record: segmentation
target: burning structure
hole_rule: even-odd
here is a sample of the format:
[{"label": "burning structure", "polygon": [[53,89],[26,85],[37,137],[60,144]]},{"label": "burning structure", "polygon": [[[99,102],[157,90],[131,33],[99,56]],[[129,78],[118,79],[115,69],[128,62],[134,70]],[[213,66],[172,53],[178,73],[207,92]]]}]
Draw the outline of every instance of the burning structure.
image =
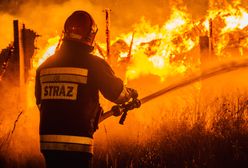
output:
[{"label": "burning structure", "polygon": [[[148,21],[143,18],[139,23],[135,25],[132,32],[124,34],[112,39],[110,43],[106,47],[105,43],[98,42],[98,47],[96,47],[95,53],[106,59],[112,56],[114,62],[113,65],[119,64],[125,60],[129,61],[126,74],[126,79],[132,79],[136,78],[142,74],[150,74],[157,75],[164,79],[168,75],[184,73],[188,70],[200,64],[200,57],[196,55],[197,50],[202,36],[207,36],[210,44],[204,44],[209,46],[212,53],[211,55],[219,60],[230,58],[234,51],[236,52],[235,56],[244,56],[247,51],[247,29],[248,24],[247,20],[248,16],[247,9],[242,6],[241,2],[235,1],[231,4],[224,1],[217,2],[213,1],[209,5],[209,9],[207,15],[201,18],[193,19],[184,6],[172,6],[172,12],[168,21],[167,21],[162,25],[151,25]],[[43,60],[54,52],[54,49],[59,40],[58,36],[49,39],[48,47],[43,51],[38,51],[43,54],[38,54],[35,60],[41,59]],[[109,30],[107,30],[107,42],[109,39]],[[113,51],[112,55],[109,55],[111,50]],[[126,58],[132,56],[131,60]],[[50,44],[52,40],[54,44]]]},{"label": "burning structure", "polygon": [[[126,33],[123,33],[117,36],[113,36],[114,33],[107,23],[107,43],[103,40],[98,40],[94,52],[96,54],[109,62],[118,74],[129,84],[138,86],[145,83],[149,80],[153,80],[155,86],[158,82],[160,87],[166,82],[169,83],[172,78],[186,77],[192,72],[198,72],[209,65],[209,62],[221,62],[233,58],[246,58],[248,50],[248,6],[247,2],[239,0],[210,0],[208,3],[208,10],[199,17],[193,17],[187,6],[187,1],[170,1],[171,12],[168,18],[161,24],[155,24],[148,21],[150,20],[144,17],[138,22],[134,24],[133,29]],[[61,38],[59,32],[44,35],[45,42],[40,43],[39,49],[33,55],[32,48],[28,57],[32,56],[32,66],[34,69],[48,57],[54,53],[58,45]],[[3,65],[0,72],[8,72],[8,67],[6,70],[6,60],[9,61],[7,55],[13,55],[13,44],[1,51],[0,65]],[[146,123],[150,116],[143,115],[138,110],[139,114],[131,116],[131,122],[136,119],[142,123]],[[247,120],[247,111],[246,103],[241,104],[242,108],[237,107],[243,112],[242,114]],[[147,89],[140,90],[142,96],[153,90],[147,83]],[[106,137],[110,137],[105,129],[104,133],[99,133],[98,138]],[[189,91],[198,92],[201,87],[201,83]],[[108,159],[104,159],[113,161],[108,166],[115,163],[111,155],[108,150]],[[101,18],[105,23],[104,15],[101,7]],[[244,156],[244,162],[247,166],[247,152]],[[223,105],[225,110],[230,111],[227,104]],[[33,107],[34,103],[29,97],[30,103]],[[109,15],[115,14],[113,8]],[[247,149],[248,144],[244,143],[244,148]],[[111,107],[106,102],[105,108]],[[104,124],[104,128],[108,127]],[[105,26],[102,26],[103,31]],[[167,106],[164,101],[164,106]],[[117,134],[120,134],[118,129]],[[162,111],[164,110],[156,109]]]}]

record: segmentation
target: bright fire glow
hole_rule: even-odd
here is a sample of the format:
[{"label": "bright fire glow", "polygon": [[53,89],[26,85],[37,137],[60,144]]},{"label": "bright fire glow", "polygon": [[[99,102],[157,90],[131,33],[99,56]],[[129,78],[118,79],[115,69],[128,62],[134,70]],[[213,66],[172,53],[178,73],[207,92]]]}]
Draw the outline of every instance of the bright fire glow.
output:
[{"label": "bright fire glow", "polygon": [[[43,50],[39,51],[40,52],[36,55],[34,60],[35,60],[33,64],[34,64],[34,67],[38,67],[41,64],[49,57],[54,54],[57,46],[59,42],[60,36],[55,36],[55,37],[48,39],[48,42],[46,48],[45,46]],[[39,61],[36,61],[37,60]]]},{"label": "bright fire glow", "polygon": [[[117,46],[116,51],[114,57],[118,57],[113,64],[123,66],[120,62],[127,57],[130,51],[126,48],[132,48],[131,53],[131,59],[128,59],[128,63],[126,68],[126,74],[125,78],[128,80],[137,78],[141,75],[145,75],[150,74],[160,76],[163,81],[168,76],[185,73],[188,69],[193,68],[193,65],[199,65],[199,55],[191,54],[192,51],[199,46],[199,36],[209,35],[209,20],[212,19],[212,36],[214,52],[219,59],[227,55],[225,49],[236,41],[233,40],[234,36],[238,42],[238,47],[241,55],[244,53],[242,48],[248,48],[248,40],[247,31],[243,31],[244,29],[248,29],[248,13],[246,9],[241,7],[240,3],[236,3],[224,5],[218,7],[214,6],[210,6],[208,13],[205,17],[198,20],[193,20],[191,16],[186,9],[182,10],[173,7],[170,17],[162,26],[156,25],[151,25],[149,21],[144,18],[142,18],[140,22],[134,26],[134,31],[121,35],[114,40],[111,41],[111,44]],[[48,40],[48,47],[37,56],[39,58],[38,65],[44,61],[48,57],[54,53],[59,40],[59,36],[57,36]],[[106,55],[106,43],[98,43],[98,45],[101,51],[97,49],[93,52],[99,56]],[[122,44],[116,42],[121,39],[128,46],[132,43],[132,47],[125,47],[121,46]],[[237,31],[233,37],[233,31]],[[115,50],[112,46],[111,51]],[[122,48],[121,52],[118,48]]]}]

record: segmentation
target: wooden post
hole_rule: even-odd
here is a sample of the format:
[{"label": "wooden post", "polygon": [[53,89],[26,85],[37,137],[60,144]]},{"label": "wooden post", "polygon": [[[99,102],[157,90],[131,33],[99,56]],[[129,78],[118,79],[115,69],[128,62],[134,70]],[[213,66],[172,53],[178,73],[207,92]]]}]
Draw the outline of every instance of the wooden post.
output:
[{"label": "wooden post", "polygon": [[212,62],[216,61],[216,57],[214,51],[214,46],[213,29],[213,22],[211,18],[209,21],[209,31],[208,36],[200,36],[200,54],[201,66],[204,67],[205,67],[205,65],[211,62]]},{"label": "wooden post", "polygon": [[[201,70],[202,72],[206,70],[208,67],[210,65],[216,62],[216,57],[214,53],[214,48],[213,43],[214,45],[213,30],[213,23],[211,18],[209,21],[209,31],[208,36],[201,36],[200,39],[200,52]],[[201,104],[210,99],[211,98],[211,94],[214,93],[214,88],[210,86],[213,85],[210,79],[206,81],[202,81],[201,83],[200,100]]]},{"label": "wooden post", "polygon": [[107,8],[103,11],[105,12],[106,26],[106,42],[107,56],[108,59],[111,60],[110,57],[110,11],[112,11],[108,8]]},{"label": "wooden post", "polygon": [[24,60],[24,78],[26,82],[28,78],[29,71],[32,67],[32,65],[31,61],[33,56],[35,52],[36,47],[35,46],[35,39],[40,36],[38,34],[32,30],[28,29],[27,30],[24,24],[22,25],[21,34],[21,41],[23,50]]},{"label": "wooden post", "polygon": [[208,36],[200,36],[200,53],[201,67],[204,68],[208,60],[209,60],[211,48],[210,50],[210,40]]},{"label": "wooden post", "polygon": [[19,107],[21,111],[25,108],[26,97],[25,88],[25,78],[24,76],[25,72],[23,48],[22,37],[22,33],[20,33],[19,24],[18,20],[14,20],[14,59],[16,67],[15,69],[17,70],[16,75],[16,81],[17,81],[20,83],[18,84],[19,88]]},{"label": "wooden post", "polygon": [[213,51],[214,47],[213,49],[213,23],[211,18],[210,17],[209,24],[209,55],[210,57],[213,56],[214,52]]},{"label": "wooden post", "polygon": [[18,20],[14,20],[13,22],[14,32],[14,51],[13,58],[12,58],[14,66],[13,68],[13,72],[12,72],[15,77],[16,80],[14,80],[19,82],[17,83],[19,86],[20,76],[19,68],[20,64],[20,54],[19,50],[20,46],[19,35],[19,24]]}]

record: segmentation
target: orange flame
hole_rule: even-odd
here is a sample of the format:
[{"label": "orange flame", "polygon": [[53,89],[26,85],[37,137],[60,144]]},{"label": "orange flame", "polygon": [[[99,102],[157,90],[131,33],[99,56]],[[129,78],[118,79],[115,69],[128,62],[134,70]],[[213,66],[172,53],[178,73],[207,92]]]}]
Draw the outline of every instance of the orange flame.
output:
[{"label": "orange flame", "polygon": [[[197,55],[188,54],[199,45],[199,37],[208,34],[209,30],[209,20],[212,19],[213,27],[212,26],[213,34],[213,45],[215,54],[220,58],[226,55],[225,50],[233,41],[231,36],[233,31],[238,31],[237,36],[242,36],[237,38],[238,45],[244,48],[248,48],[248,35],[247,31],[242,31],[248,27],[248,13],[246,9],[240,6],[239,1],[236,1],[232,4],[225,3],[225,5],[219,6],[210,6],[207,16],[198,20],[193,20],[190,14],[184,9],[178,9],[173,7],[169,20],[165,22],[162,26],[156,25],[151,25],[148,21],[142,18],[139,24],[134,25],[135,34],[133,39],[133,32],[121,35],[111,42],[112,46],[122,39],[127,47],[132,42],[131,58],[126,68],[126,79],[128,80],[136,78],[144,74],[151,74],[160,76],[162,81],[167,77],[172,75],[185,73],[188,69],[192,68],[192,64],[199,65],[199,59]],[[46,59],[49,55],[53,54],[57,45],[59,40],[59,36],[49,39],[47,48],[36,57],[39,58],[38,65]],[[125,66],[120,62],[129,56],[129,52],[128,49],[122,46],[122,50],[116,49],[119,52],[113,52],[116,58],[116,63],[120,66]],[[106,54],[106,48],[104,43],[98,43],[99,48],[101,48],[102,54]],[[94,54],[101,56],[99,51],[95,49]],[[194,62],[190,62],[192,57],[196,57]]]},{"label": "orange flame", "polygon": [[52,38],[48,39],[47,44],[47,45],[43,50],[39,51],[35,57],[33,62],[33,66],[36,68],[41,64],[49,57],[55,53],[55,51],[60,39],[60,36],[58,35]]}]

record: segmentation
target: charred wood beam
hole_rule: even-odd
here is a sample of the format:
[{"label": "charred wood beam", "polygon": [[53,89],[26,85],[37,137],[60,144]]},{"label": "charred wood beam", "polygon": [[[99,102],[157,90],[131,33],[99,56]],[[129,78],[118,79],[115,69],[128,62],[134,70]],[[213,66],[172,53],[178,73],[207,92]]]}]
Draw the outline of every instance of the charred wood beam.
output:
[{"label": "charred wood beam", "polygon": [[0,81],[2,80],[4,75],[5,75],[8,65],[8,63],[10,59],[13,55],[14,47],[11,43],[7,48],[2,50],[0,54],[0,65],[1,65],[0,69],[1,67],[0,72]]}]

